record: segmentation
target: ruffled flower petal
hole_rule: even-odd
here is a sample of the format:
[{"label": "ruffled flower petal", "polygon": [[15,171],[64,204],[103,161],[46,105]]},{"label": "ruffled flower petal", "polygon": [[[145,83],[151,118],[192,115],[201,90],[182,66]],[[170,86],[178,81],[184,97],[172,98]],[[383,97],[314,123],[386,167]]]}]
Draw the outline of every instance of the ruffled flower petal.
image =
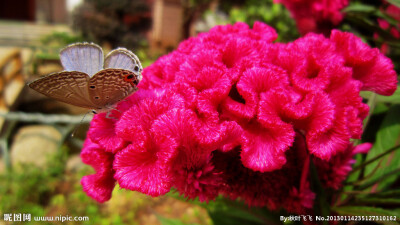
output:
[{"label": "ruffled flower petal", "polygon": [[166,193],[170,191],[172,177],[171,177],[169,161],[176,153],[176,143],[165,136],[157,137],[147,134],[146,136],[146,131],[137,129],[136,132],[137,136],[137,140],[116,154],[113,167],[115,171],[114,177],[118,182],[121,188],[138,191],[155,197]]},{"label": "ruffled flower petal", "polygon": [[126,146],[126,142],[120,137],[115,134],[115,124],[118,120],[106,118],[106,112],[101,114],[95,115],[91,123],[90,129],[88,135],[92,140],[102,146],[106,151],[114,153],[118,152],[121,149]]},{"label": "ruffled flower petal", "polygon": [[350,33],[342,32],[333,29],[330,39],[336,43],[337,51],[342,54],[346,61],[345,64],[353,69],[353,78],[362,82],[363,86],[362,89],[372,91],[382,95],[392,95],[397,87],[397,78],[396,73],[393,69],[393,64],[390,59],[385,56],[376,48],[370,48],[367,44],[363,43],[361,39]]},{"label": "ruffled flower petal", "polygon": [[115,186],[115,181],[113,177],[114,173],[112,168],[112,164],[115,156],[111,153],[107,152],[97,144],[93,142],[89,137],[85,142],[81,154],[82,161],[86,164],[91,165],[95,169],[96,173],[91,175],[84,176],[81,181],[82,186],[84,191],[87,195],[91,197],[97,201],[102,203],[110,199],[113,190]]}]

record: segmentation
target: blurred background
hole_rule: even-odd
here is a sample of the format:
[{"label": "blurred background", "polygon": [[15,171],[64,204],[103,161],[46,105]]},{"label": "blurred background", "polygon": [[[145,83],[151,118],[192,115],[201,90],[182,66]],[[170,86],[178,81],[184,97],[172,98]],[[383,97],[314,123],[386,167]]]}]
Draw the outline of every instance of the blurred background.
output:
[{"label": "blurred background", "polygon": [[[278,41],[287,42],[299,37],[295,22],[282,4],[275,4],[269,0],[115,0],[0,0],[0,198],[0,224],[14,224],[3,221],[3,213],[29,213],[33,216],[57,216],[62,215],[87,216],[91,219],[87,222],[66,222],[62,224],[213,224],[206,210],[199,206],[177,199],[174,193],[158,198],[152,198],[136,192],[121,190],[116,186],[111,200],[103,204],[98,204],[84,193],[80,184],[82,176],[94,173],[92,168],[83,164],[79,155],[92,115],[83,116],[87,110],[71,106],[45,97],[27,88],[26,83],[45,75],[63,70],[58,55],[60,49],[71,43],[84,41],[97,43],[102,46],[105,53],[117,47],[125,47],[133,51],[140,59],[145,68],[159,57],[175,49],[182,40],[208,30],[216,25],[243,21],[251,26],[256,21],[262,21],[274,27],[279,34]],[[394,43],[382,41],[382,37],[395,40],[377,24],[375,13],[379,14],[379,4],[372,3],[367,6],[359,3],[364,1],[351,1],[356,3],[345,9],[348,15],[340,25],[342,30],[351,30],[373,46],[381,47],[382,43]],[[390,46],[397,69],[399,65],[399,46],[398,41],[394,44]],[[378,32],[381,39],[373,38]],[[398,24],[398,22],[390,20],[391,24]],[[360,29],[353,29],[355,24]]]}]

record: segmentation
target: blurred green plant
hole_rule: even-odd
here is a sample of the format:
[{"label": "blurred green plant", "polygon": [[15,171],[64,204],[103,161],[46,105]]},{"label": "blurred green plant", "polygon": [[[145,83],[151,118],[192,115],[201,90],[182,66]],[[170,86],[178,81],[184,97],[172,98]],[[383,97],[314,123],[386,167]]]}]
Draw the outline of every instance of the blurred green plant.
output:
[{"label": "blurred green plant", "polygon": [[68,32],[54,32],[52,33],[44,36],[40,39],[40,43],[44,46],[50,47],[51,46],[58,47],[63,46],[77,42],[81,42],[85,41],[84,37],[81,36],[77,34],[73,34]]},{"label": "blurred green plant", "polygon": [[28,212],[38,216],[43,216],[45,211],[42,206],[48,204],[50,197],[56,190],[58,181],[61,181],[64,170],[64,165],[66,158],[66,153],[65,148],[62,148],[57,154],[52,157],[49,157],[48,162],[48,167],[44,169],[31,165],[22,165],[19,169],[0,174],[0,196],[2,196],[0,202],[0,213],[17,213]]},{"label": "blurred green plant", "polygon": [[[111,212],[107,212],[103,210],[104,207],[93,200],[84,193],[80,184],[79,180],[82,176],[93,173],[92,168],[86,167],[77,174],[65,175],[65,165],[68,158],[67,152],[70,150],[63,145],[57,155],[48,158],[48,168],[42,169],[32,165],[25,165],[19,169],[0,174],[0,214],[11,213],[27,213],[31,214],[31,222],[26,222],[26,224],[54,224],[50,222],[35,222],[32,218],[40,216],[57,216],[61,215],[88,216],[90,220],[81,222],[67,221],[62,224],[80,224],[85,225],[94,224],[105,225],[112,224],[119,225],[130,224],[134,225],[138,223],[134,222],[135,210],[130,214],[125,214],[123,218],[118,214]],[[142,204],[136,204],[132,203],[131,209],[138,209]]]},{"label": "blurred green plant", "polygon": [[299,34],[296,27],[295,21],[291,18],[289,13],[283,5],[279,4],[273,4],[273,0],[251,0],[247,1],[242,1],[244,2],[237,1],[236,4],[229,4],[229,1],[223,1],[222,5],[222,9],[226,11],[229,15],[229,22],[232,23],[238,22],[238,21],[247,23],[251,26],[255,21],[260,21],[266,23],[271,26],[275,28],[278,34],[278,41],[282,42],[286,42],[291,41],[299,37]]}]

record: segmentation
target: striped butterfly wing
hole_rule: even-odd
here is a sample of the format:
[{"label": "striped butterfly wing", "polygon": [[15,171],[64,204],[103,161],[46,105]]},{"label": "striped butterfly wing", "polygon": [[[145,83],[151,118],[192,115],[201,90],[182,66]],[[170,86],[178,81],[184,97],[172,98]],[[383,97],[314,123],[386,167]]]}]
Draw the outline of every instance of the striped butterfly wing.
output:
[{"label": "striped butterfly wing", "polygon": [[128,96],[132,93],[137,90],[136,86],[138,83],[137,75],[131,71],[122,69],[110,69],[112,68],[102,70],[95,74],[89,81],[88,90],[91,102],[92,102],[96,105],[96,109],[100,109],[109,107]]},{"label": "striped butterfly wing", "polygon": [[38,79],[30,83],[29,82],[29,87],[42,94],[60,101],[73,105],[85,108],[93,109],[96,106],[90,100],[88,89],[89,76],[85,73],[76,71],[64,71],[62,72],[54,73]]}]

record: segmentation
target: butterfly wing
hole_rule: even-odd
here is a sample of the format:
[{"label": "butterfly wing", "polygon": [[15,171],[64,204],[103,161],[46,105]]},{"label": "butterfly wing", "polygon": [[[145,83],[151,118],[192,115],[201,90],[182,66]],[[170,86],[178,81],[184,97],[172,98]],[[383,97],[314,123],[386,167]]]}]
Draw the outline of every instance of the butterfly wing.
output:
[{"label": "butterfly wing", "polygon": [[137,90],[136,86],[138,82],[136,74],[131,71],[122,69],[104,69],[95,74],[89,81],[89,95],[92,102],[96,105],[98,109],[113,105],[114,104],[128,96],[132,93]]},{"label": "butterfly wing", "polygon": [[142,77],[141,73],[143,69],[141,64],[138,58],[134,53],[130,51],[125,48],[117,48],[109,53],[105,58],[104,63],[104,68],[110,68],[123,69],[128,70],[136,74],[137,77],[139,81],[143,78]]},{"label": "butterfly wing", "polygon": [[93,43],[76,43],[68,46],[61,50],[60,55],[60,59],[63,66],[66,71],[78,71],[83,72],[87,74],[91,77],[96,73],[102,69],[103,69],[103,53],[101,47]]},{"label": "butterfly wing", "polygon": [[34,89],[34,90],[51,98],[73,105],[86,108],[92,109],[96,106],[90,100],[88,90],[88,84],[90,77],[85,73],[80,72],[76,71],[64,71],[62,72],[54,73],[44,77],[36,80],[28,84],[30,88]]}]

